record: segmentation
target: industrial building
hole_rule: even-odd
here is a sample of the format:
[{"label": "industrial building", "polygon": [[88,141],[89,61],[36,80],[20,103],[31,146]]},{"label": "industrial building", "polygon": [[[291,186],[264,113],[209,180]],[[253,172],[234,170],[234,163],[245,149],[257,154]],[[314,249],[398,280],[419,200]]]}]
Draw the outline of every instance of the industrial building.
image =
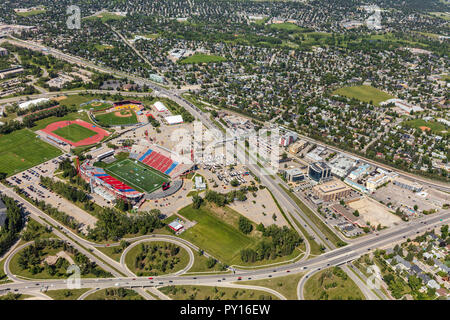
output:
[{"label": "industrial building", "polygon": [[331,168],[324,162],[317,162],[310,165],[308,169],[308,174],[311,179],[317,182],[320,182],[324,180],[328,180],[331,176]]},{"label": "industrial building", "polygon": [[350,195],[352,189],[342,182],[342,181],[335,179],[316,186],[312,188],[314,195],[326,202],[337,201]]},{"label": "industrial building", "polygon": [[336,176],[340,178],[342,178],[346,176],[352,168],[356,165],[357,161],[354,159],[348,157],[342,156],[338,156],[338,157],[334,159],[330,162],[328,163],[331,169],[331,173]]}]

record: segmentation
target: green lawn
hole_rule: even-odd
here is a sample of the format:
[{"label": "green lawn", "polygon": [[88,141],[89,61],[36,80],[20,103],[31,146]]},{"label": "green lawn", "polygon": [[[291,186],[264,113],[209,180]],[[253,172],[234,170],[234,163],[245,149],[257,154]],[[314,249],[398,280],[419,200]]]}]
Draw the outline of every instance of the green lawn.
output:
[{"label": "green lawn", "polygon": [[97,135],[97,133],[87,128],[77,124],[74,123],[67,126],[58,129],[52,132],[59,136],[72,142],[78,142],[87,138]]},{"label": "green lawn", "polygon": [[27,129],[23,129],[4,135],[0,135],[0,172],[5,172],[9,176],[25,170],[55,157],[56,157],[63,153],[57,148],[37,138],[35,133]]},{"label": "green lawn", "polygon": [[69,120],[73,120],[80,119],[89,123],[92,123],[86,113],[82,112],[84,113],[73,112],[66,115],[62,117],[58,117],[54,116],[36,121],[34,126],[31,128],[33,131],[37,131],[43,129],[48,125],[52,123],[62,121]]},{"label": "green lawn", "polygon": [[44,9],[35,9],[37,10],[33,10],[26,12],[16,12],[16,13],[18,16],[27,17],[36,15],[41,14],[46,12],[46,10]]},{"label": "green lawn", "polygon": [[432,132],[437,133],[439,133],[446,130],[446,128],[444,124],[438,122],[430,121],[426,121],[422,119],[413,119],[415,120],[411,120],[403,122],[402,125],[405,126],[415,128],[426,127],[430,128]]},{"label": "green lawn", "polygon": [[340,267],[334,267],[319,272],[313,275],[306,283],[304,289],[304,296],[305,300],[365,300],[364,295],[358,287]]},{"label": "green lawn", "polygon": [[161,173],[139,162],[135,162],[130,159],[124,159],[124,160],[116,162],[105,168],[106,172],[140,191],[149,192],[149,193],[161,187],[164,182],[169,181],[168,177]]},{"label": "green lawn", "polygon": [[93,103],[86,105],[82,107],[82,109],[87,110],[93,109],[94,110],[102,110],[107,109],[112,107],[112,105],[107,103],[100,103],[100,105],[92,105],[96,103]]},{"label": "green lawn", "polygon": [[339,95],[344,96],[350,98],[354,98],[361,101],[366,102],[371,102],[375,105],[379,105],[379,103],[387,100],[395,98],[395,97],[371,86],[361,85],[363,86],[358,86],[346,87],[335,90],[332,94],[335,95]]},{"label": "green lawn", "polygon": [[297,25],[293,23],[286,22],[284,23],[278,23],[270,24],[270,28],[272,29],[279,30],[296,31],[300,31],[304,29],[302,28]]},{"label": "green lawn", "polygon": [[289,300],[298,300],[297,290],[297,286],[300,279],[304,277],[304,273],[295,274],[281,277],[279,277],[260,280],[240,281],[235,283],[242,284],[246,284],[250,285],[266,287],[274,290],[280,293],[285,296]]},{"label": "green lawn", "polygon": [[240,250],[247,248],[252,247],[256,244],[257,239],[243,234],[235,227],[225,222],[214,215],[209,208],[203,206],[198,209],[193,209],[191,204],[179,211],[179,214],[192,221],[198,222],[194,227],[190,228],[181,234],[181,237],[192,242],[202,249],[216,257],[224,263],[231,265],[235,263],[240,265]]},{"label": "green lawn", "polygon": [[[138,276],[157,276],[167,274],[175,273],[181,270],[187,266],[189,262],[189,255],[186,250],[176,245],[179,249],[178,253],[172,256],[170,254],[166,248],[165,250],[165,245],[170,244],[169,242],[149,241],[137,245],[128,252],[125,258],[125,262],[127,266],[132,272]],[[142,249],[142,245],[152,248],[152,246],[156,245],[158,249],[152,253],[151,252],[143,253]],[[142,254],[147,256],[143,262],[143,265],[136,266],[136,258]],[[167,261],[167,267],[163,269],[158,269],[165,261]],[[167,257],[164,255],[168,254]]]},{"label": "green lawn", "polygon": [[198,53],[193,55],[186,58],[181,59],[178,63],[185,64],[189,64],[206,63],[210,63],[221,62],[226,61],[226,58],[220,56],[214,55],[200,54]]},{"label": "green lawn", "polygon": [[161,292],[167,295],[174,300],[206,300],[204,299],[213,300],[270,300],[268,299],[279,300],[277,297],[269,293],[262,291],[246,289],[231,288],[215,286],[199,286],[185,285],[183,286],[170,286],[159,288]]},{"label": "green lawn", "polygon": [[[137,117],[135,112],[133,111],[129,111],[131,112],[130,116],[124,117],[116,116],[114,111],[112,112],[100,114],[96,114],[95,117],[98,122],[103,125],[127,125],[134,124],[138,123]],[[120,111],[123,112],[124,110]]]},{"label": "green lawn", "polygon": [[123,16],[108,12],[102,12],[101,14],[97,14],[97,15],[84,18],[83,19],[91,20],[94,19],[99,19],[104,23],[113,20],[121,20],[125,18],[125,16]]},{"label": "green lawn", "polygon": [[53,290],[45,292],[46,295],[50,297],[54,300],[77,300],[81,295],[90,290],[90,288],[84,288],[82,289],[69,289]]}]

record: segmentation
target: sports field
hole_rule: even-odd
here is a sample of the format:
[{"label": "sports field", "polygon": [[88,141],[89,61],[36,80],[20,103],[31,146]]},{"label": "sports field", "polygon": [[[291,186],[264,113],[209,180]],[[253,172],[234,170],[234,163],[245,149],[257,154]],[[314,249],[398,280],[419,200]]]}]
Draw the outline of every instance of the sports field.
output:
[{"label": "sports field", "polygon": [[78,142],[87,138],[97,135],[97,132],[95,132],[87,128],[74,123],[67,126],[58,129],[52,132],[59,136],[70,141],[74,142]]},{"label": "sports field", "polygon": [[169,178],[163,174],[139,162],[129,159],[124,159],[124,160],[116,162],[109,166],[105,168],[106,172],[111,175],[131,186],[139,191],[147,192],[150,193],[161,187],[164,182],[169,181]]},{"label": "sports field", "polygon": [[346,87],[333,91],[333,95],[339,95],[344,96],[350,98],[354,98],[361,101],[366,102],[371,102],[375,105],[379,105],[379,103],[387,100],[395,98],[395,97],[378,89],[371,86],[364,85],[358,86]]},{"label": "sports field", "polygon": [[220,62],[226,61],[226,58],[220,56],[214,55],[200,54],[198,53],[183,59],[179,61],[179,63],[184,64],[209,63]]},{"label": "sports field", "polygon": [[5,135],[0,135],[0,172],[8,173],[8,176],[15,174],[53,158],[60,155],[62,152],[55,147],[37,138],[36,139],[36,134],[26,129],[22,129]]},{"label": "sports field", "polygon": [[137,117],[135,112],[131,110],[121,110],[119,111],[115,111],[107,113],[100,114],[96,114],[95,117],[97,121],[98,122],[103,125],[127,125],[134,124],[138,123]]}]

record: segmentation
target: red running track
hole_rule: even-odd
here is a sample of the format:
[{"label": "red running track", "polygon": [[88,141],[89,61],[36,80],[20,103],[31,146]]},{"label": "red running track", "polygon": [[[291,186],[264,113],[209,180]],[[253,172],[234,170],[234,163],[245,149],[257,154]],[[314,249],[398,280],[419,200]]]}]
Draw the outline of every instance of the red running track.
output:
[{"label": "red running track", "polygon": [[[47,134],[50,135],[75,147],[84,146],[94,144],[100,142],[104,137],[109,135],[110,133],[105,130],[98,127],[92,124],[79,119],[72,121],[67,121],[69,120],[56,122],[50,124],[45,128],[41,130]],[[72,124],[77,124],[81,126],[85,127],[97,133],[97,134],[91,137],[81,140],[77,142],[73,142],[69,140],[63,138],[52,132],[58,129],[65,127]]]}]

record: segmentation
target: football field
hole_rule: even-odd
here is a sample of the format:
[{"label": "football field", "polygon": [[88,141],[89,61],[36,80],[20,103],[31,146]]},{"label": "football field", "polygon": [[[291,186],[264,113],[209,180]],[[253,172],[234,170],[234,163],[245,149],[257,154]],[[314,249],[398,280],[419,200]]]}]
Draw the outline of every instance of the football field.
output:
[{"label": "football field", "polygon": [[78,142],[87,138],[97,135],[97,132],[95,132],[85,127],[79,125],[75,123],[73,123],[69,125],[58,129],[52,132],[55,134],[63,138],[73,142]]},{"label": "football field", "polygon": [[150,193],[161,187],[164,182],[169,181],[169,178],[163,174],[141,163],[136,160],[128,159],[124,159],[124,160],[114,163],[106,168],[105,169],[107,173],[113,176],[132,187],[136,188],[138,191],[142,191]]}]

